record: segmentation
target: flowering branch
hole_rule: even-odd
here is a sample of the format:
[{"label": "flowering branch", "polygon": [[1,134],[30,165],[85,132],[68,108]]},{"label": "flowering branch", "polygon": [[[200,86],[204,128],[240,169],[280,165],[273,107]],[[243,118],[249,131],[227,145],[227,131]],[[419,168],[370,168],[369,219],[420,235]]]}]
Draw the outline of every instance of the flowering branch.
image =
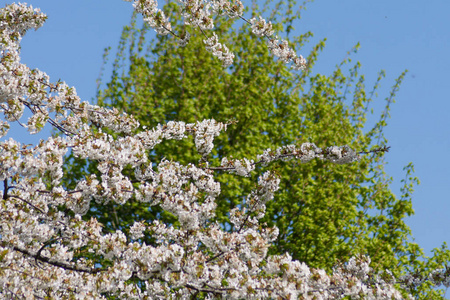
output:
[{"label": "flowering branch", "polygon": [[[244,7],[240,0],[233,0],[232,2],[221,0],[202,1],[192,0],[184,0],[179,1],[182,6],[183,16],[185,20],[184,25],[191,26],[198,29],[206,36],[205,30],[210,30],[214,28],[213,15],[222,16],[226,16],[230,18],[239,18],[250,24],[254,34],[260,37],[266,37],[268,40],[268,47],[272,54],[279,57],[286,63],[293,62],[293,69],[297,70],[301,70],[305,69],[307,63],[303,56],[297,56],[294,50],[288,46],[288,42],[277,37],[271,38],[274,32],[272,28],[272,24],[261,17],[253,18],[249,20],[243,17]],[[143,15],[144,21],[152,27],[158,34],[165,35],[169,33],[178,38],[178,42],[180,46],[185,46],[189,41],[190,35],[187,31],[181,35],[176,35],[173,31],[170,23],[162,10],[158,9],[158,4],[156,0],[135,0],[133,4],[135,10]],[[204,40],[206,50],[210,52],[222,62],[223,67],[227,67],[232,64],[235,56],[229,50],[227,46],[220,43],[217,35],[214,32],[212,36]],[[133,0],[123,0],[129,2]]]},{"label": "flowering branch", "polygon": [[56,261],[52,261],[50,258],[44,257],[39,252],[35,254],[33,254],[29,251],[24,249],[21,249],[15,246],[13,248],[14,251],[17,251],[29,257],[35,258],[34,259],[48,264],[57,267],[62,268],[66,270],[84,273],[95,274],[106,271],[106,269],[92,268],[93,269],[85,268],[75,267],[69,264]]}]

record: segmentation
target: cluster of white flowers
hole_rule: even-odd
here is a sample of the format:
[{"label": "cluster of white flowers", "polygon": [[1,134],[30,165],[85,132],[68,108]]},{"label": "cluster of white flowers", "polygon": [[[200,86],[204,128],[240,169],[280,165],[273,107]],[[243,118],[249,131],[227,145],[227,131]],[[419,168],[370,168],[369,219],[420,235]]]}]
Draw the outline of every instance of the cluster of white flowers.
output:
[{"label": "cluster of white flowers", "polygon": [[252,32],[256,35],[260,37],[264,36],[269,37],[274,33],[271,22],[265,22],[267,21],[260,16],[259,17],[259,21],[255,18],[250,19],[251,29],[252,27]]},{"label": "cluster of white flowers", "polygon": [[437,269],[433,270],[428,276],[423,276],[422,274],[418,273],[405,274],[399,278],[399,281],[405,285],[411,288],[415,288],[420,285],[426,282],[430,283],[437,286],[442,285],[448,289],[450,286],[450,269],[447,264],[446,268]]},{"label": "cluster of white flowers", "polygon": [[234,54],[230,52],[226,45],[224,45],[218,42],[218,38],[216,34],[214,32],[211,37],[204,40],[205,45],[207,51],[211,52],[215,56],[221,61],[223,66],[226,67],[230,66],[233,62],[234,58]]},{"label": "cluster of white flowers", "polygon": [[[273,34],[272,24],[260,16],[259,17],[248,20],[243,17],[244,7],[240,0],[227,1],[223,0],[178,0],[182,7],[182,15],[184,19],[184,25],[190,26],[194,29],[199,28],[204,35],[206,30],[210,30],[214,28],[214,15],[221,16],[227,16],[231,18],[241,18],[251,25],[252,31],[256,36],[268,38],[268,45],[269,49],[274,55],[279,57],[286,63],[293,63],[292,67],[296,70],[303,70],[306,66],[306,61],[301,55],[297,56],[294,50],[288,46],[288,41],[269,38]],[[162,10],[158,8],[157,0],[123,0],[129,2],[134,2],[133,5],[136,11],[142,14],[144,19],[158,34],[165,35],[170,33],[178,38],[178,44],[183,47],[189,42],[190,34],[186,31],[177,35],[172,30],[171,23]],[[217,35],[214,32],[211,37],[204,39],[205,48],[219,59],[224,67],[230,66],[233,62],[235,55],[229,51],[227,46],[219,42]]]},{"label": "cluster of white flowers", "polygon": [[231,173],[246,177],[249,177],[251,172],[255,169],[255,164],[253,160],[248,160],[247,158],[239,159],[235,159],[224,157],[221,162],[221,167],[225,170],[229,171]]},{"label": "cluster of white flowers", "polygon": [[[156,0],[137,0],[133,2],[133,6],[137,12],[142,13],[144,21],[148,23],[157,33],[162,35],[166,35],[170,33],[172,29],[171,24],[165,14],[161,9],[158,9],[158,4]],[[130,2],[133,0],[125,0],[124,1]]]},{"label": "cluster of white flowers", "polygon": [[269,39],[268,46],[273,55],[279,57],[286,63],[294,62],[292,68],[296,70],[302,70],[306,68],[307,63],[303,56],[298,56],[293,49],[288,46],[288,41],[281,39],[280,41],[277,36],[275,39]]},{"label": "cluster of white flowers", "polygon": [[212,150],[214,146],[213,142],[214,138],[219,135],[222,130],[226,130],[227,125],[223,123],[217,122],[212,119],[210,120],[205,120],[194,125],[193,123],[187,127],[194,131],[194,135],[195,139],[194,139],[197,150],[202,156],[202,157],[206,157]]},{"label": "cluster of white flowers", "polygon": [[312,143],[307,142],[300,145],[300,147],[293,145],[284,146],[279,148],[274,151],[270,149],[265,150],[262,154],[257,156],[257,162],[265,166],[271,162],[277,160],[290,161],[288,160],[296,159],[304,163],[308,162],[315,158],[327,160],[337,164],[343,164],[358,161],[360,158],[359,154],[346,145],[341,147],[335,146],[329,147],[323,150]]},{"label": "cluster of white flowers", "polygon": [[333,146],[329,147],[324,151],[327,158],[329,160],[334,163],[339,164],[344,164],[353,162],[359,160],[359,155],[347,145],[343,146]]},{"label": "cluster of white flowers", "polygon": [[[213,148],[213,139],[227,126],[212,119],[192,124],[172,122],[146,130],[131,116],[81,102],[75,91],[63,82],[51,83],[45,73],[27,68],[19,59],[19,42],[26,29],[39,27],[46,18],[40,12],[24,5],[12,4],[0,10],[1,45],[0,90],[1,115],[6,119],[1,124],[18,121],[25,106],[33,113],[28,127],[33,134],[47,122],[61,132],[60,136],[42,141],[35,147],[23,145],[11,139],[0,142],[0,180],[5,184],[0,194],[0,294],[2,298],[47,299],[105,299],[109,296],[121,299],[141,299],[145,298],[190,299],[200,292],[208,298],[220,297],[233,299],[268,298],[340,299],[345,296],[375,299],[403,299],[392,283],[384,280],[371,270],[367,257],[355,258],[329,275],[323,270],[313,269],[287,255],[269,256],[267,250],[278,234],[277,228],[267,228],[258,222],[265,212],[265,203],[273,198],[280,182],[274,173],[266,172],[259,177],[257,186],[240,205],[230,212],[230,219],[235,229],[227,231],[213,220],[217,197],[221,191],[220,184],[214,180],[214,169],[225,170],[247,177],[256,168],[253,160],[224,160],[221,167],[213,168],[204,163]],[[151,205],[157,205],[177,218],[179,226],[169,226],[157,221],[137,221],[127,229],[104,233],[98,219],[82,217],[90,210],[92,200],[98,203],[114,202],[123,204],[132,199]],[[317,157],[340,163],[353,161],[356,154],[347,147],[326,149],[324,153],[313,144],[307,143],[300,146],[286,146],[275,151],[267,150],[256,161],[265,165],[275,160],[298,159],[305,162]],[[184,165],[164,159],[157,163],[148,161],[151,150],[165,139],[183,139],[193,134],[196,147],[203,160],[198,166],[193,164]],[[87,174],[72,191],[62,184],[62,176],[72,176],[63,172],[63,157],[71,150],[74,156],[94,161],[99,175]],[[136,1],[140,10],[149,16],[159,15],[151,1]],[[448,273],[433,274],[433,278],[448,282]],[[150,246],[140,240],[149,235],[155,242]],[[232,12],[239,13],[239,6]]]}]

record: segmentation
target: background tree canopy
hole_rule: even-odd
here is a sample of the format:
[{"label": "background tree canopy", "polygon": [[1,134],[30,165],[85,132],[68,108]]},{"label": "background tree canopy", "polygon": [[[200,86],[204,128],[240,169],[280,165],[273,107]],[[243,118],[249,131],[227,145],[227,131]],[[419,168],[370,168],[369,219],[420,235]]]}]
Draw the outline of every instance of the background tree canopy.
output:
[{"label": "background tree canopy", "polygon": [[[313,142],[320,147],[345,144],[358,151],[366,151],[388,144],[383,132],[391,105],[405,73],[399,76],[386,100],[386,108],[375,125],[369,126],[366,119],[371,112],[370,103],[376,99],[376,93],[384,73],[380,72],[378,80],[367,89],[364,76],[359,73],[360,64],[351,62],[351,53],[357,50],[357,45],[330,75],[314,74],[312,69],[325,42],[318,43],[307,57],[308,67],[304,72],[295,72],[269,53],[265,41],[253,35],[249,26],[245,23],[241,26],[232,20],[220,19],[214,31],[236,56],[234,64],[226,70],[204,47],[202,34],[191,32],[192,38],[186,47],[179,46],[172,36],[153,36],[146,25],[139,29],[134,15],[130,26],[124,29],[117,57],[113,64],[113,76],[98,93],[98,104],[117,108],[135,116],[144,126],[151,127],[173,120],[192,122],[213,118],[219,121],[231,123],[228,130],[215,139],[215,150],[209,160],[210,166],[218,166],[223,157],[255,157],[268,148],[274,149],[283,145]],[[311,267],[324,268],[329,271],[338,263],[358,254],[369,255],[375,270],[390,270],[397,276],[413,270],[424,274],[443,265],[450,258],[445,244],[432,259],[424,258],[421,248],[411,241],[411,233],[403,218],[413,214],[411,199],[413,187],[418,181],[413,175],[413,164],[406,166],[404,186],[399,195],[394,195],[389,186],[392,180],[384,171],[384,158],[379,155],[364,155],[360,161],[349,165],[338,165],[316,160],[304,165],[294,162],[275,163],[266,167],[257,167],[257,174],[268,168],[276,171],[282,178],[281,189],[267,205],[267,213],[264,221],[279,228],[280,234],[271,251],[275,253],[289,252],[294,258],[307,263]],[[105,230],[127,229],[135,221],[161,219],[177,226],[176,218],[156,207],[148,207],[137,201],[130,201],[123,206],[112,203],[95,205],[85,217],[96,216],[105,226]],[[301,15],[294,8],[303,9],[294,1],[281,1],[276,3],[268,3],[260,10],[254,2],[252,12],[260,11],[273,23],[277,34],[286,35],[298,54],[312,33],[296,37],[291,36],[294,22]],[[217,219],[225,228],[232,229],[228,219],[228,212],[247,196],[253,187],[252,181],[225,174],[217,173],[217,180],[227,187],[220,196]],[[152,153],[154,160],[165,158],[183,163],[196,162],[201,158],[194,150],[193,139],[179,141],[166,141]],[[73,187],[86,168],[93,170],[89,162],[72,159],[67,168],[74,176],[66,184]],[[413,293],[427,299],[444,294],[423,283]],[[177,5],[168,3],[164,10],[175,20],[180,19]],[[183,32],[186,28],[174,28],[176,32]],[[152,242],[151,237],[147,237],[147,244]]]}]

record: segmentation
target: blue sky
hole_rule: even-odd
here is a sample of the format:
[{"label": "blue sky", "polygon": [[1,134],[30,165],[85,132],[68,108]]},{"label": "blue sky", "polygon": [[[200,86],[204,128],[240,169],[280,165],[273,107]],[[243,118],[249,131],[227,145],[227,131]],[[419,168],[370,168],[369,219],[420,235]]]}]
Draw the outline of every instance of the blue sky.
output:
[{"label": "blue sky", "polygon": [[[313,44],[323,38],[327,38],[326,46],[314,70],[328,75],[355,44],[360,41],[361,50],[352,58],[361,62],[368,89],[372,85],[378,72],[383,68],[386,72],[375,108],[382,106],[395,79],[405,68],[409,71],[391,108],[391,118],[385,131],[391,150],[386,156],[388,175],[395,178],[391,189],[400,194],[400,181],[405,175],[402,168],[412,161],[421,183],[416,189],[413,198],[413,204],[416,214],[406,220],[416,241],[429,255],[431,249],[438,247],[445,241],[450,242],[450,202],[448,189],[450,185],[450,160],[445,157],[450,148],[450,100],[448,95],[450,62],[450,22],[448,16],[450,1],[440,0],[420,1],[416,0],[376,1],[346,0],[317,0],[307,5],[307,10],[302,12],[302,19],[296,23],[296,35],[310,30],[315,34],[311,44],[305,46],[303,54],[307,55]],[[110,46],[115,50],[123,26],[129,23],[132,10],[131,3],[118,0],[67,0],[63,1],[45,0],[30,0],[29,4],[39,8],[49,16],[47,23],[37,31],[28,33],[22,41],[22,61],[32,68],[38,68],[50,75],[52,81],[63,80],[75,88],[84,101],[94,99],[104,48]],[[22,142],[33,143],[49,134],[48,126],[44,133],[30,138],[24,130],[15,126],[7,136]],[[1,7],[10,1],[0,0]]]}]

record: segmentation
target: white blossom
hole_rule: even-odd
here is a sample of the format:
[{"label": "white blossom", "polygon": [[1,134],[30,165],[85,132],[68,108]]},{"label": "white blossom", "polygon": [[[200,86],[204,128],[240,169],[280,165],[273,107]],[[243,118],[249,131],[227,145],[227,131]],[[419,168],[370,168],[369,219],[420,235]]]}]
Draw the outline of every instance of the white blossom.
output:
[{"label": "white blossom", "polygon": [[135,222],[133,226],[130,229],[130,237],[133,239],[138,239],[144,236],[143,232],[146,230],[146,227],[144,223],[142,222]]},{"label": "white blossom", "polygon": [[333,147],[329,147],[325,150],[326,156],[326,158],[334,163],[340,164],[344,164],[353,162],[359,160],[359,155],[353,150],[348,146],[344,146],[340,147],[336,146],[331,146]]},{"label": "white blossom", "polygon": [[265,36],[269,37],[274,33],[271,22],[265,22],[267,21],[260,16],[258,21],[255,17],[250,20],[252,31],[255,35],[260,36],[260,37]]},{"label": "white blossom", "polygon": [[214,33],[213,32],[213,36],[204,40],[206,50],[210,52],[219,59],[222,63],[223,67],[227,67],[231,65],[233,62],[234,58],[234,54],[230,52],[226,46],[218,42],[218,38],[216,34]]},{"label": "white blossom", "polygon": [[[254,299],[271,298],[339,299],[343,297],[375,299],[403,299],[393,281],[383,279],[370,268],[370,259],[359,255],[328,274],[323,270],[311,268],[287,255],[268,255],[268,248],[278,235],[278,229],[260,224],[259,220],[265,215],[265,203],[274,199],[281,180],[272,172],[261,173],[252,192],[230,211],[230,226],[234,227],[228,231],[214,221],[218,197],[223,187],[216,181],[215,172],[226,171],[251,178],[258,165],[267,165],[275,161],[325,159],[335,163],[350,163],[357,159],[357,153],[347,146],[327,148],[323,151],[312,143],[284,146],[275,150],[267,149],[254,160],[249,158],[224,158],[221,166],[211,167],[207,158],[214,148],[214,139],[228,126],[212,119],[187,124],[180,122],[169,122],[146,130],[133,116],[80,101],[75,89],[62,82],[52,83],[46,74],[38,70],[31,70],[20,62],[19,43],[27,29],[40,27],[46,16],[29,6],[12,4],[0,9],[1,60],[0,67],[0,100],[2,120],[0,128],[7,128],[10,122],[18,122],[25,107],[31,108],[32,116],[27,123],[32,134],[48,122],[61,134],[42,141],[36,146],[24,145],[12,139],[0,141],[0,180],[5,185],[0,194],[0,294],[5,298],[40,299],[106,299],[106,295],[120,299],[191,299],[193,290],[202,292],[206,298]],[[178,221],[171,226],[156,220],[136,220],[130,228],[116,223],[116,230],[106,231],[97,218],[87,218],[93,203],[112,206],[159,205],[159,209],[172,215]],[[148,158],[155,147],[166,139],[180,140],[192,138],[201,159],[199,163],[183,164],[165,159],[151,163]],[[240,16],[244,10],[241,2],[214,1],[209,4],[183,1],[192,23],[196,12],[208,15],[209,11],[235,17]],[[133,5],[155,29],[164,35],[170,29],[169,21],[158,8],[155,0],[136,0]],[[72,189],[62,179],[73,175],[63,168],[64,157],[70,150],[77,159],[91,161],[94,174],[83,173]],[[206,46],[227,65],[231,56],[214,34]],[[429,276],[433,281],[448,286],[449,274],[445,269],[436,271]],[[291,51],[284,48],[287,43],[277,41],[272,48],[286,60],[294,59]],[[405,283],[411,285],[421,280],[417,277],[404,278]],[[140,240],[151,237],[151,245]],[[258,28],[269,34],[269,26],[264,29]],[[209,26],[208,21],[198,26]]]}]

